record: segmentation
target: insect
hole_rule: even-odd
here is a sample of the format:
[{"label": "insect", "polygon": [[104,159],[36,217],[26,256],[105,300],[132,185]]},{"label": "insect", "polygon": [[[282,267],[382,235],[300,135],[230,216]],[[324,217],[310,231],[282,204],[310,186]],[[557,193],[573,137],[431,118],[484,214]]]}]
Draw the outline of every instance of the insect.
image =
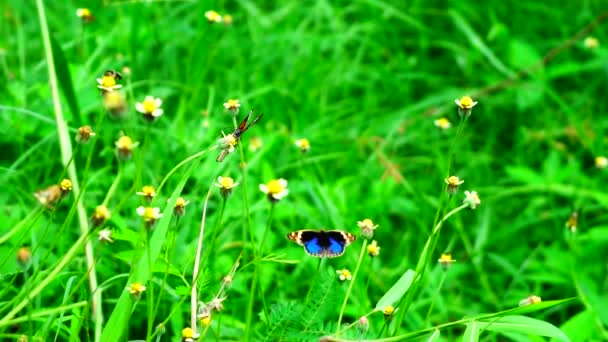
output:
[{"label": "insect", "polygon": [[289,233],[287,236],[288,239],[304,247],[305,252],[310,255],[321,258],[325,257],[329,258],[338,257],[344,254],[345,248],[354,241],[356,240],[356,236],[347,232],[339,230],[330,230],[326,231],[322,230],[317,231],[313,230],[300,230]]},{"label": "insect", "polygon": [[104,76],[106,76],[114,78],[116,80],[120,80],[123,78],[121,74],[118,72],[114,70],[108,70],[104,72]]},{"label": "insect", "polygon": [[221,142],[224,146],[217,158],[216,161],[219,162],[223,161],[226,156],[234,150],[234,147],[238,142],[242,134],[259,121],[263,114],[261,114],[254,119],[248,124],[249,119],[253,113],[253,111],[250,111],[237,127],[234,132],[222,138]]}]

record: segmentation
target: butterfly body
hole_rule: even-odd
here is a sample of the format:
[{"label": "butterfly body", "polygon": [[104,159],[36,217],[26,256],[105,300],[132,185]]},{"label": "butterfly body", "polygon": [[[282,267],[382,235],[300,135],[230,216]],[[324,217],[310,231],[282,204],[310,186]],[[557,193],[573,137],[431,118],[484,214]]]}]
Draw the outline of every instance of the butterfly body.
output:
[{"label": "butterfly body", "polygon": [[304,247],[305,252],[309,255],[322,258],[324,257],[331,258],[340,256],[344,253],[346,246],[356,240],[356,236],[347,232],[339,230],[330,230],[326,231],[322,230],[298,230],[287,235],[288,239]]}]

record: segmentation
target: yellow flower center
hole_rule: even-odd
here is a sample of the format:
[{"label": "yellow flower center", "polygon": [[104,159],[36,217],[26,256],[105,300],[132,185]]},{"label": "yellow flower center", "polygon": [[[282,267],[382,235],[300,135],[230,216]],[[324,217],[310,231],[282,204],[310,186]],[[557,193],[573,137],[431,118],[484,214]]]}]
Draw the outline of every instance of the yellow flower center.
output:
[{"label": "yellow flower center", "polygon": [[186,203],[184,199],[182,197],[178,197],[180,198],[177,198],[175,205],[177,207],[185,207]]},{"label": "yellow flower center", "polygon": [[116,85],[116,82],[114,77],[110,75],[104,75],[102,78],[102,84],[100,84],[104,87],[108,87],[108,88],[112,87]]},{"label": "yellow flower center", "polygon": [[144,186],[142,189],[142,193],[146,196],[150,197],[154,197],[155,195],[155,191],[154,187],[150,186]]},{"label": "yellow flower center", "polygon": [[154,99],[155,98],[147,98],[143,101],[143,105],[144,111],[146,111],[147,113],[151,113],[153,112],[157,109],[156,102]]},{"label": "yellow flower center", "polygon": [[194,334],[193,329],[189,328],[186,328],[182,330],[182,338],[193,338]]},{"label": "yellow flower center", "polygon": [[82,8],[77,10],[77,16],[81,18],[87,18],[92,16],[91,11],[87,8]]},{"label": "yellow flower center", "polygon": [[450,263],[454,261],[456,261],[452,259],[452,258],[451,254],[447,253],[444,253],[441,255],[440,262],[445,263]]},{"label": "yellow flower center", "polygon": [[436,125],[441,128],[446,128],[450,126],[450,123],[448,119],[446,118],[441,118],[437,120],[436,121]]},{"label": "yellow flower center", "polygon": [[374,240],[367,248],[368,254],[375,256],[379,255],[380,249],[380,247],[378,246],[376,241]]},{"label": "yellow flower center", "polygon": [[154,209],[151,207],[146,207],[143,215],[144,220],[148,221],[152,221],[156,219],[156,215]]},{"label": "yellow flower center", "polygon": [[222,188],[229,189],[233,187],[234,181],[231,177],[222,177],[219,182]]},{"label": "yellow flower center", "polygon": [[210,325],[211,321],[211,317],[209,316],[205,316],[200,319],[201,326],[206,327],[208,327]]},{"label": "yellow flower center", "polygon": [[283,186],[279,180],[272,180],[267,184],[268,192],[271,194],[277,194],[283,191],[284,190]]},{"label": "yellow flower center", "polygon": [[473,102],[472,98],[468,96],[465,96],[461,98],[460,103],[463,108],[468,108],[472,106]]},{"label": "yellow flower center", "polygon": [[142,284],[138,282],[131,284],[130,288],[130,292],[134,294],[139,294],[144,291],[145,291],[145,286]]},{"label": "yellow flower center", "polygon": [[383,311],[384,314],[387,315],[391,315],[395,310],[393,306],[389,305],[390,306],[385,307]]},{"label": "yellow flower center", "polygon": [[304,138],[296,141],[296,145],[301,149],[304,150],[308,150],[310,147],[310,143],[308,139]]},{"label": "yellow flower center", "polygon": [[126,136],[123,136],[119,138],[116,145],[119,149],[130,150],[132,149],[133,143],[132,139],[130,137]]},{"label": "yellow flower center", "polygon": [[94,216],[99,219],[106,219],[110,217],[110,213],[106,206],[97,206],[94,213]]},{"label": "yellow flower center", "polygon": [[447,180],[447,184],[451,186],[455,186],[459,185],[463,183],[457,176],[450,176]]},{"label": "yellow flower center", "polygon": [[72,183],[71,181],[67,179],[63,179],[60,184],[61,189],[64,191],[70,191],[72,188]]}]

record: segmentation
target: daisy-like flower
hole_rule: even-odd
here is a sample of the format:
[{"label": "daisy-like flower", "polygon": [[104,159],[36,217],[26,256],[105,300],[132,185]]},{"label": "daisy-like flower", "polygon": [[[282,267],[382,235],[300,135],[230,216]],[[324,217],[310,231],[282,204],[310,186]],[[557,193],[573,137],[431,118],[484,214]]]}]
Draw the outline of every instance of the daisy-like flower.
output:
[{"label": "daisy-like flower", "polygon": [[117,80],[123,79],[121,75],[117,72],[113,70],[107,70],[102,77],[97,79],[98,86],[97,87],[102,90],[102,93],[111,92],[122,87],[122,84],[117,84]]},{"label": "daisy-like flower", "polygon": [[48,208],[52,208],[55,203],[63,196],[63,191],[59,185],[52,185],[45,189],[36,191],[34,195],[41,205],[42,204]]},{"label": "daisy-like flower", "polygon": [[138,146],[140,144],[137,142],[133,142],[133,141],[130,137],[126,136],[121,136],[115,143],[115,145],[117,149],[117,153],[120,158],[124,160],[129,160],[132,156],[132,150]]},{"label": "daisy-like flower", "polygon": [[584,46],[589,49],[594,49],[598,47],[599,45],[599,41],[597,38],[589,36],[584,39]]},{"label": "daisy-like flower", "polygon": [[93,21],[95,19],[94,18],[90,9],[86,8],[78,8],[76,11],[76,15],[81,19],[83,23],[89,23]]},{"label": "daisy-like flower", "polygon": [[460,116],[464,116],[465,118],[469,117],[472,111],[472,108],[479,102],[473,100],[470,96],[465,96],[460,99],[456,99],[455,102],[456,103],[458,107],[458,111]]},{"label": "daisy-like flower", "polygon": [[144,197],[145,201],[146,200],[149,204],[156,195],[155,188],[151,186],[147,185],[145,186],[143,186],[142,191],[138,192],[136,192],[136,195]]},{"label": "daisy-like flower", "polygon": [[357,321],[357,325],[358,329],[362,332],[366,332],[369,328],[369,319],[365,316],[361,316]]},{"label": "daisy-like flower", "polygon": [[309,151],[311,146],[309,140],[305,138],[303,138],[295,141],[295,145],[299,148],[301,152],[305,153]]},{"label": "daisy-like flower", "polygon": [[386,320],[390,320],[394,315],[397,311],[392,305],[387,305],[382,311]]},{"label": "daisy-like flower", "polygon": [[118,91],[111,91],[113,92],[108,92],[104,94],[103,98],[103,102],[104,108],[108,111],[112,118],[119,119],[123,118],[126,111],[127,106],[126,97],[122,92]]},{"label": "daisy-like flower", "polygon": [[59,186],[63,197],[67,196],[72,189],[73,185],[71,181],[68,179],[64,179],[60,182]]},{"label": "daisy-like flower", "polygon": [[213,184],[221,189],[220,190],[220,191],[222,195],[226,198],[231,195],[232,191],[232,189],[236,187],[239,183],[238,182],[234,182],[233,178],[229,177],[227,177],[219,176],[217,182]]},{"label": "daisy-like flower", "polygon": [[32,252],[31,254],[31,249],[28,247],[22,247],[18,249],[16,257],[17,258],[17,262],[21,267],[26,268],[29,264],[31,260]]},{"label": "daisy-like flower", "polygon": [[112,231],[108,228],[104,228],[104,229],[98,232],[98,240],[101,242],[113,243],[114,242],[112,238],[111,239]]},{"label": "daisy-like flower", "polygon": [[240,106],[239,100],[234,99],[230,99],[225,103],[223,104],[224,108],[229,111],[233,113],[233,114],[237,114],[239,111],[241,104]]},{"label": "daisy-like flower", "polygon": [[452,125],[450,121],[447,118],[444,117],[434,120],[434,125],[439,128],[443,130],[445,130],[451,127]]},{"label": "daisy-like flower", "polygon": [[539,303],[542,301],[541,297],[534,295],[532,295],[524,299],[519,302],[519,306],[525,306]]},{"label": "daisy-like flower", "polygon": [[233,21],[233,17],[231,15],[227,14],[225,14],[222,19],[223,19],[222,22],[227,26],[231,25]]},{"label": "daisy-like flower", "polygon": [[570,215],[565,225],[572,233],[575,233],[577,230],[578,225],[579,215],[578,211],[573,211]]},{"label": "daisy-like flower", "polygon": [[141,295],[146,289],[146,286],[140,283],[140,282],[136,282],[131,284],[125,289],[132,295],[138,299]]},{"label": "daisy-like flower", "polygon": [[76,142],[79,144],[87,144],[91,137],[97,135],[93,132],[91,127],[87,125],[88,126],[83,126],[78,129],[76,137]]},{"label": "daisy-like flower", "polygon": [[377,242],[378,241],[374,240],[367,246],[367,250],[368,254],[372,257],[375,257],[379,255],[380,252],[380,248],[377,244]]},{"label": "daisy-like flower", "polygon": [[184,342],[193,342],[195,341],[195,337],[194,330],[191,328],[187,327],[182,330],[182,336],[181,340]]},{"label": "daisy-like flower", "polygon": [[444,180],[447,185],[447,192],[451,195],[455,194],[458,190],[459,186],[464,183],[464,180],[459,179],[459,177],[455,176],[450,176]]},{"label": "daisy-like flower", "polygon": [[255,152],[260,149],[263,145],[263,144],[262,140],[258,137],[252,137],[249,142],[249,150],[253,152]]},{"label": "daisy-like flower", "polygon": [[269,200],[274,203],[279,201],[283,198],[288,195],[288,191],[287,186],[288,183],[285,179],[282,178],[278,179],[274,179],[270,181],[266,184],[260,184],[259,187],[260,191],[261,191],[267,195]]},{"label": "daisy-like flower", "polygon": [[[181,197],[178,197],[176,200],[173,212],[175,216],[179,216],[177,217],[183,216],[183,215],[185,212],[185,208],[190,202]],[[171,199],[167,200],[170,201],[170,200]]]},{"label": "daisy-like flower", "polygon": [[595,157],[595,164],[596,168],[603,169],[607,167],[608,167],[608,158],[607,158],[603,156],[597,156],[599,157]]},{"label": "daisy-like flower", "polygon": [[361,229],[361,234],[364,238],[369,239],[373,238],[374,230],[379,226],[374,224],[374,222],[370,219],[365,219],[357,222],[358,227]]},{"label": "daisy-like flower", "polygon": [[199,321],[202,327],[207,327],[211,325],[211,316],[210,314],[206,316],[203,316],[199,317]]},{"label": "daisy-like flower", "polygon": [[463,204],[467,204],[468,205],[470,209],[476,209],[476,208],[481,202],[479,197],[476,191],[465,191],[465,199],[463,200]]},{"label": "daisy-like flower", "polygon": [[448,269],[451,265],[453,263],[457,260],[453,259],[451,253],[442,253],[440,258],[437,260],[444,269]]},{"label": "daisy-like flower", "polygon": [[337,273],[340,280],[343,281],[349,281],[352,279],[352,275],[350,271],[347,269],[343,269],[341,270],[337,270],[336,273]]},{"label": "daisy-like flower", "polygon": [[148,226],[152,226],[156,221],[162,217],[162,215],[160,212],[160,208],[156,207],[145,207],[141,206],[136,209],[137,214],[142,217],[144,221]]},{"label": "daisy-like flower", "polygon": [[130,67],[125,65],[121,69],[122,74],[126,76],[130,76],[132,73],[132,71]]},{"label": "daisy-like flower", "polygon": [[218,12],[211,10],[206,12],[205,11],[205,16],[210,23],[219,23],[222,21],[222,17],[221,16]]},{"label": "daisy-like flower", "polygon": [[94,226],[99,226],[109,219],[111,215],[109,210],[108,209],[105,205],[100,205],[96,207],[91,219]]},{"label": "daisy-like flower", "polygon": [[155,98],[152,96],[146,96],[143,102],[136,103],[136,110],[144,115],[144,119],[150,121],[154,121],[163,114],[163,110],[161,107],[163,101],[159,98]]}]

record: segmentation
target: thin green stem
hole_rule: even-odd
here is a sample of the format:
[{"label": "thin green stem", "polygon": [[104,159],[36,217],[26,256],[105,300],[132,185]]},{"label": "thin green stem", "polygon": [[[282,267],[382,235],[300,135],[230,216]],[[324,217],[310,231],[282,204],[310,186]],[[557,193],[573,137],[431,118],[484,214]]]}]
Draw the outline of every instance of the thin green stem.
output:
[{"label": "thin green stem", "polygon": [[146,237],[145,241],[146,245],[146,253],[148,260],[148,267],[149,279],[147,291],[147,307],[148,317],[147,326],[146,341],[150,341],[154,322],[154,289],[153,285],[154,281],[153,274],[153,267],[151,254],[150,243],[150,229],[153,229],[146,224],[144,228]]},{"label": "thin green stem", "polygon": [[430,323],[429,319],[433,309],[435,303],[435,299],[437,296],[438,298],[441,291],[444,282],[446,277],[446,271],[443,271],[441,279],[436,291],[436,296],[433,296],[426,315],[425,322]]},{"label": "thin green stem", "polygon": [[160,193],[161,190],[164,186],[167,181],[177,170],[191,161],[196,159],[200,157],[206,153],[206,152],[211,151],[217,148],[217,145],[214,145],[210,147],[194,154],[190,156],[183,160],[170,170],[168,174],[165,176],[156,190],[157,194]]},{"label": "thin green stem", "polygon": [[354,283],[358,274],[359,269],[363,259],[366,249],[368,241],[367,239],[364,239],[363,243],[354,273],[352,278],[349,282],[349,286],[343,302],[341,308],[338,321],[336,335],[339,335],[344,311]]}]

